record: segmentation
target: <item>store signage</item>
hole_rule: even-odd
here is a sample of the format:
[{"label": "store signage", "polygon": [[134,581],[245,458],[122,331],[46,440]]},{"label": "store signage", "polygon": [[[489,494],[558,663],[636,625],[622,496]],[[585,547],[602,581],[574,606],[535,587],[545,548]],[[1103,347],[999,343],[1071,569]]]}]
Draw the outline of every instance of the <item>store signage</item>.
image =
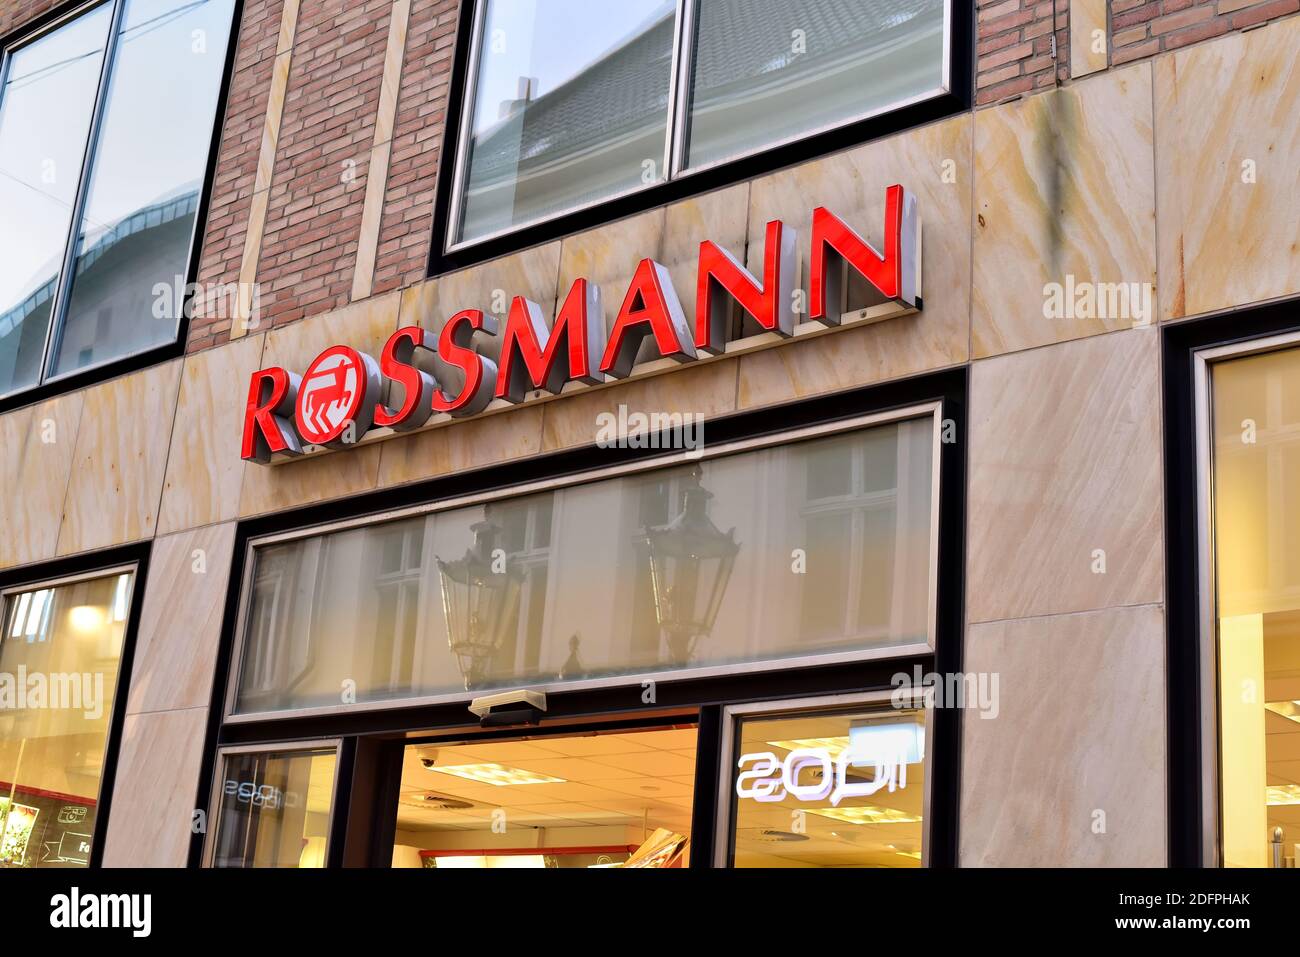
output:
[{"label": "store signage", "polygon": [[[700,242],[693,323],[686,317],[665,267],[649,257],[639,261],[608,336],[599,287],[579,277],[568,291],[549,330],[540,305],[521,296],[513,297],[503,326],[482,308],[466,308],[451,316],[436,335],[417,323],[395,331],[377,359],[348,345],[334,345],[319,354],[302,375],[274,366],[254,372],[249,383],[241,457],[264,464],[276,456],[297,456],[312,447],[345,448],[355,444],[374,428],[398,433],[421,428],[438,412],[457,419],[482,413],[494,400],[520,404],[534,389],[557,395],[570,382],[598,385],[638,374],[635,360],[642,343],[650,339],[659,357],[681,363],[709,359],[729,352],[729,321],[734,303],[776,341],[840,325],[845,312],[844,293],[849,275],[856,274],[875,292],[874,300],[897,307],[874,318],[884,318],[920,308],[920,222],[913,196],[898,184],[886,190],[883,254],[824,206],[813,211],[808,263],[808,322],[796,324],[795,231],[778,219],[766,224],[761,280],[712,240]],[[427,353],[460,370],[464,382],[452,393],[416,362],[417,353]],[[475,349],[474,334],[500,335],[500,364]],[[381,401],[385,382],[395,384],[393,406]]]},{"label": "store signage", "polygon": [[[870,796],[886,788],[890,793],[906,787],[907,756],[901,753],[892,758],[868,752],[850,745],[834,754],[827,748],[798,748],[790,751],[782,761],[773,751],[743,754],[736,763],[739,770],[735,786],[737,797],[763,802],[779,802],[789,795],[800,801],[817,802],[829,799],[833,807],[846,798]],[[873,769],[872,780],[850,778],[850,768]],[[808,771],[810,780],[801,784],[800,776]]]}]

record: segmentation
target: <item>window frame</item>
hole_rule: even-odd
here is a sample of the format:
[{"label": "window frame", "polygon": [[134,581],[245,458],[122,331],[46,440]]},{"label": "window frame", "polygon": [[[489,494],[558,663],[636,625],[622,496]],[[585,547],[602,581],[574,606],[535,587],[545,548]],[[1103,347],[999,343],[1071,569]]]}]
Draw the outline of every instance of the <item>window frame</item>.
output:
[{"label": "window frame", "polygon": [[930,514],[926,622],[927,633],[925,642],[813,653],[754,661],[592,678],[569,682],[525,681],[509,686],[541,691],[548,694],[625,687],[642,683],[781,671],[787,669],[933,654],[937,644],[940,510],[943,415],[943,402],[936,399],[704,447],[704,451],[682,450],[649,456],[632,462],[447,499],[274,533],[250,539],[244,553],[233,646],[222,716],[226,726],[465,702],[483,692],[459,691],[344,704],[260,712],[238,712],[236,708],[245,653],[258,548],[440,512],[670,468],[689,463],[792,445],[800,442],[911,420],[931,419]]},{"label": "window frame", "polygon": [[1223,827],[1220,784],[1223,741],[1221,735],[1217,613],[1217,574],[1214,503],[1213,367],[1223,362],[1300,348],[1300,332],[1285,332],[1227,344],[1204,346],[1193,351],[1193,404],[1196,426],[1197,467],[1195,476],[1198,559],[1197,606],[1199,667],[1204,678],[1199,687],[1201,767],[1201,863],[1210,867],[1222,867]]},{"label": "window frame", "polygon": [[3,87],[14,52],[23,49],[100,6],[111,8],[106,47],[92,106],[86,140],[78,173],[78,181],[42,355],[38,381],[0,393],[0,413],[184,355],[192,300],[190,290],[197,278],[236,54],[240,38],[244,0],[233,0],[232,20],[214,110],[212,130],[187,251],[184,298],[178,306],[173,339],[58,374],[51,372],[51,363],[62,332],[72,282],[69,274],[75,263],[75,248],[90,184],[90,172],[102,124],[117,50],[117,35],[128,0],[69,0],[43,16],[30,21],[0,39],[0,92]]},{"label": "window frame", "polygon": [[342,795],[340,791],[344,776],[343,741],[339,736],[324,738],[302,739],[226,745],[215,750],[212,779],[207,807],[208,817],[206,831],[203,836],[202,868],[213,868],[221,815],[225,808],[223,798],[225,765],[229,758],[242,755],[271,753],[275,754],[298,755],[333,750],[335,762],[333,779],[331,783],[331,801],[325,829],[326,835],[325,859],[327,868],[336,855],[336,816]]},{"label": "window frame", "polygon": [[[496,257],[501,240],[513,249],[533,245],[539,231],[552,226],[559,235],[569,231],[564,226],[580,215],[615,206],[600,222],[620,217],[619,205],[628,200],[642,210],[674,198],[669,190],[690,196],[753,176],[744,165],[757,160],[762,173],[785,165],[790,148],[806,143],[803,160],[870,139],[876,131],[867,129],[874,122],[949,99],[957,102],[937,115],[946,117],[970,106],[971,94],[964,73],[971,57],[959,39],[973,41],[972,16],[951,0],[943,0],[943,53],[941,86],[849,117],[692,167],[686,164],[696,9],[701,0],[676,0],[662,178],[466,240],[457,238],[463,213],[468,154],[488,0],[464,0],[461,14],[468,22],[457,40],[466,49],[453,66],[447,126],[452,162],[450,176],[439,178],[429,272],[432,276],[470,263],[459,261],[467,253],[473,262]],[[849,142],[821,145],[822,140],[847,134]],[[925,115],[913,121],[905,119],[899,129],[925,122],[932,117]]]},{"label": "window frame", "polygon": [[135,649],[144,603],[149,564],[150,546],[148,542],[111,549],[100,553],[0,571],[0,620],[7,622],[7,605],[9,595],[35,589],[60,586],[109,576],[129,571],[133,574],[115,686],[104,747],[102,771],[96,798],[96,817],[92,835],[91,853],[85,869],[101,868],[111,813],[112,800],[117,784],[117,769],[131,685]]},{"label": "window frame", "polygon": [[[718,803],[712,866],[719,869],[735,869],[733,816],[734,792],[739,726],[742,720],[756,718],[796,717],[861,709],[866,710],[891,703],[896,690],[878,690],[853,694],[827,695],[725,705],[722,710],[720,778],[718,785]],[[931,812],[933,748],[927,743],[923,759],[924,779],[922,802],[922,868],[931,867],[931,830],[933,821]],[[933,697],[926,694],[923,688],[902,693],[909,702],[905,709],[924,711],[928,742],[931,738],[934,718]],[[889,713],[881,706],[880,714]]]}]

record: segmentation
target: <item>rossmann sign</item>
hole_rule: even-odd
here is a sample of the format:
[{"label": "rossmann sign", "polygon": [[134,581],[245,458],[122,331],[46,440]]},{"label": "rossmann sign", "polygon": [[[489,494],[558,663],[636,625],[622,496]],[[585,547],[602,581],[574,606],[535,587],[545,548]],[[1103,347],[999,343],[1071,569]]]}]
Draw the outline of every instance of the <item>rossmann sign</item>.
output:
[{"label": "rossmann sign", "polygon": [[[242,458],[264,464],[324,448],[342,448],[519,403],[538,393],[557,395],[571,382],[588,388],[662,371],[684,362],[704,361],[775,345],[791,338],[824,333],[846,325],[877,321],[917,310],[920,306],[920,222],[913,196],[897,184],[886,190],[883,254],[826,207],[813,211],[808,263],[808,320],[795,322],[795,231],[778,219],[766,224],[761,280],[711,240],[700,242],[693,323],[687,318],[664,266],[647,257],[639,262],[608,335],[600,288],[581,277],[567,291],[549,329],[540,305],[520,295],[512,298],[504,324],[480,308],[468,307],[449,317],[437,334],[417,324],[394,331],[377,359],[344,343],[323,350],[301,375],[277,366],[261,369],[251,376],[242,442]],[[463,374],[452,392],[436,379],[420,353],[432,354]],[[854,313],[845,313],[846,288],[853,274],[867,283],[869,306]],[[733,303],[763,329],[763,333],[729,341]],[[478,335],[500,336],[499,363],[478,351]],[[636,364],[637,353],[647,339],[660,358]]]}]

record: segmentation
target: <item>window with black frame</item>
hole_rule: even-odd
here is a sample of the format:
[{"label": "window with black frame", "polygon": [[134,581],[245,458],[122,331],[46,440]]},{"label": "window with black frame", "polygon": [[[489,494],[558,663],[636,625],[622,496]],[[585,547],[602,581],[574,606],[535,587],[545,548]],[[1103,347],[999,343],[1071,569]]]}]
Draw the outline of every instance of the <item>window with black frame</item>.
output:
[{"label": "window with black frame", "polygon": [[6,225],[0,233],[0,397],[176,341],[188,274],[213,128],[232,29],[235,0],[102,0],[5,49],[0,64],[0,221]]},{"label": "window with black frame", "polygon": [[950,0],[624,0],[617,4],[592,4],[584,0],[478,0],[446,247],[466,245],[775,146],[942,94],[949,89]]}]

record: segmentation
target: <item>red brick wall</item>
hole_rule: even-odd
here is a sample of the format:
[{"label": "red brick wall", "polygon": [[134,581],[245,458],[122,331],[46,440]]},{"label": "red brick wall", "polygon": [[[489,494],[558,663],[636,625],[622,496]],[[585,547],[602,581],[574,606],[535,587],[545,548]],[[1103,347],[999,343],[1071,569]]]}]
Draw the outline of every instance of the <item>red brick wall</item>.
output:
[{"label": "red brick wall", "polygon": [[1112,39],[1111,62],[1116,65],[1211,38],[1234,30],[1243,29],[1300,10],[1300,0],[1110,0]]},{"label": "red brick wall", "polygon": [[1059,68],[1062,80],[1068,76],[1068,0],[1057,0],[1056,25],[1057,57],[1052,58],[1053,0],[979,0],[977,7],[977,59],[976,104],[986,104],[1053,85]]},{"label": "red brick wall", "polygon": [[424,279],[431,244],[434,197],[443,140],[448,91],[460,5],[459,0],[413,0],[405,61],[400,85],[383,216],[379,236],[373,291],[379,293]]},{"label": "red brick wall", "polygon": [[[238,282],[248,222],[284,0],[245,0],[232,78],[228,95],[197,278],[203,287]],[[214,310],[215,315],[205,315],[200,304],[190,323],[187,351],[194,351],[229,340],[231,324],[228,308]]]},{"label": "red brick wall", "polygon": [[349,302],[392,5],[391,0],[316,0],[301,5],[283,116],[276,153],[268,213],[257,276],[260,287],[262,325],[276,325],[343,306]]}]

